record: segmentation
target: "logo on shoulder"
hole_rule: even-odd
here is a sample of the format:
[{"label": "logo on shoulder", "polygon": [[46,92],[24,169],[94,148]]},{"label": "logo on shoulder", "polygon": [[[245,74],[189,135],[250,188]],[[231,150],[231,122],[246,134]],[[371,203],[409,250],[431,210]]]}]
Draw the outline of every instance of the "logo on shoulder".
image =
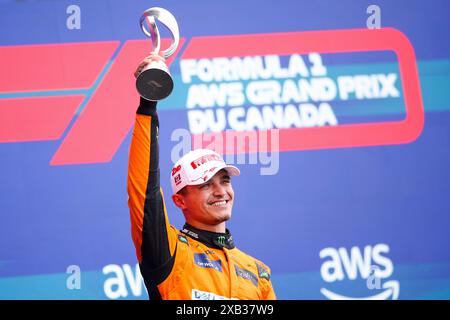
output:
[{"label": "logo on shoulder", "polygon": [[247,280],[249,280],[254,284],[252,285],[258,286],[258,280],[256,275],[250,271],[245,269],[240,268],[239,266],[235,265],[236,275],[239,277],[241,277]]},{"label": "logo on shoulder", "polygon": [[179,241],[184,243],[188,244],[188,242],[187,238],[183,235],[178,235],[178,237]]},{"label": "logo on shoulder", "polygon": [[262,279],[270,280],[270,274],[263,266],[258,263],[256,263],[257,268],[258,272],[259,278],[264,278]]}]

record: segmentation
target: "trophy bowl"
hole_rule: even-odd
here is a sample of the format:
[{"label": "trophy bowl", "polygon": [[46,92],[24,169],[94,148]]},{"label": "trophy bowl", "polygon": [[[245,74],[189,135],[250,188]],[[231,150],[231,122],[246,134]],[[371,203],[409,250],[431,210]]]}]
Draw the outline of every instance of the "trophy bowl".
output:
[{"label": "trophy bowl", "polygon": [[164,62],[160,61],[153,61],[143,69],[139,75],[136,80],[136,86],[137,90],[142,97],[148,100],[152,101],[156,101],[161,100],[165,98],[170,95],[173,89],[174,85],[173,80],[170,74],[167,66]]}]

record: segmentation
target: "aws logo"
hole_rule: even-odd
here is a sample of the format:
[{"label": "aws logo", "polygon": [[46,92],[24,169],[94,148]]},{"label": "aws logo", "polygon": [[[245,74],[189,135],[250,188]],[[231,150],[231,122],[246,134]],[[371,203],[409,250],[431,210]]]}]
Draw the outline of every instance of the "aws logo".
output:
[{"label": "aws logo", "polygon": [[104,294],[107,298],[111,299],[145,297],[147,293],[140,271],[138,264],[132,266],[128,264],[125,264],[121,266],[116,264],[110,264],[105,266],[104,266],[102,271],[106,278],[103,285]]},{"label": "aws logo", "polygon": [[348,250],[342,247],[337,249],[330,247],[322,249],[319,254],[320,258],[324,260],[322,263],[320,271],[322,279],[330,285],[335,283],[353,281],[357,281],[364,286],[369,293],[365,296],[357,297],[345,295],[331,290],[324,287],[320,289],[321,293],[327,298],[333,300],[382,300],[391,299],[395,300],[399,298],[400,285],[398,281],[390,279],[394,270],[393,262],[386,256],[389,252],[389,246],[386,244],[377,244],[373,246],[369,245],[361,249],[356,246]]}]

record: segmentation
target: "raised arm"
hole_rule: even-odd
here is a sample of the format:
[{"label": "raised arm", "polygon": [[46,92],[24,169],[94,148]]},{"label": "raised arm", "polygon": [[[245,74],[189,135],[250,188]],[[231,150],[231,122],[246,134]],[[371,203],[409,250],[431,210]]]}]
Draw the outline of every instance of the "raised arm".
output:
[{"label": "raised arm", "polygon": [[[156,108],[156,103],[141,98],[139,107],[137,111],[135,125],[133,130],[129,158],[127,190],[129,198],[128,202],[130,211],[131,227],[132,238],[134,243],[141,271],[151,298],[158,298],[158,292],[155,287],[166,278],[172,269],[177,239],[176,230],[170,226],[167,215],[160,183],[159,154],[158,131],[159,123]],[[146,58],[139,66],[136,73],[152,59]]]}]

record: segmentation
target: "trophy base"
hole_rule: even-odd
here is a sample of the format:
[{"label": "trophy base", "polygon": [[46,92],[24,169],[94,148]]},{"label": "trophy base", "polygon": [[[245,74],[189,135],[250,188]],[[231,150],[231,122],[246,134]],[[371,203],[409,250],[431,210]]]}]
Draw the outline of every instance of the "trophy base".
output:
[{"label": "trophy base", "polygon": [[136,86],[137,90],[142,97],[147,100],[152,101],[156,101],[161,100],[169,96],[173,89],[174,84],[170,74],[163,70],[159,68],[150,68],[140,73],[136,81]]}]

